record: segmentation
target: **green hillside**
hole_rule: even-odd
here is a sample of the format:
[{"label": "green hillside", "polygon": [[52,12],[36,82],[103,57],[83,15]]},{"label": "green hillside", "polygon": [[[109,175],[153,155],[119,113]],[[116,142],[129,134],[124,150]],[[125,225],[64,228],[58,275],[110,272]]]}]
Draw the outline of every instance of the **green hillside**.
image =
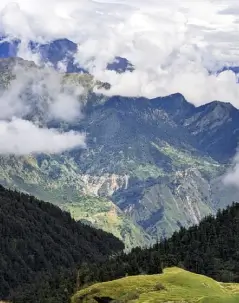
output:
[{"label": "green hillside", "polygon": [[141,303],[167,302],[169,303],[178,302],[217,303],[230,303],[239,302],[239,284],[228,284],[220,283],[208,277],[192,273],[176,267],[165,269],[163,274],[157,275],[149,275],[131,276],[109,282],[96,284],[80,291],[73,296],[72,303],[80,303],[111,302],[124,303],[128,302]]},{"label": "green hillside", "polygon": [[126,249],[130,250],[129,249],[135,246],[144,246],[145,244],[150,245],[150,238],[139,225],[135,224],[111,201],[103,197],[80,196],[75,203],[66,203],[63,208],[70,212],[72,216],[75,220],[80,221],[111,233],[124,242]]}]

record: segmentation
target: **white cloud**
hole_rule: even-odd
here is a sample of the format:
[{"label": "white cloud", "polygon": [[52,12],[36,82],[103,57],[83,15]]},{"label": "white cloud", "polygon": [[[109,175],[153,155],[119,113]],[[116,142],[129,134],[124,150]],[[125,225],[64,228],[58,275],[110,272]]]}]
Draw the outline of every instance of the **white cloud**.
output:
[{"label": "white cloud", "polygon": [[[11,154],[22,155],[34,153],[59,153],[63,151],[77,147],[81,148],[85,146],[84,134],[72,132],[64,133],[51,129],[47,129],[47,124],[53,120],[58,122],[62,121],[71,122],[81,118],[81,101],[80,97],[84,90],[79,84],[79,86],[65,83],[63,80],[64,75],[49,68],[25,67],[27,66],[16,65],[12,73],[16,75],[16,78],[10,82],[8,89],[0,91],[0,154]],[[38,124],[45,127],[39,128]],[[32,120],[27,122],[26,118]]]},{"label": "white cloud", "polygon": [[4,121],[0,121],[0,154],[5,155],[7,154],[24,155],[42,153],[60,153],[69,149],[77,147],[85,147],[85,135],[73,131],[62,133],[57,130],[53,129],[41,128],[33,124],[32,122],[20,119],[14,119],[9,122]]},{"label": "white cloud", "polygon": [[81,103],[79,98],[84,91],[82,87],[70,84],[63,84],[63,79],[64,75],[55,71],[52,69],[47,67],[42,69],[36,68],[25,68],[17,64],[13,71],[17,78],[10,82],[10,85],[8,89],[3,91],[0,95],[0,119],[10,119],[14,116],[19,117],[23,117],[27,115],[34,115],[37,109],[37,116],[39,116],[45,121],[53,119],[63,120],[68,122],[81,118]]},{"label": "white cloud", "polygon": [[[236,77],[227,72],[219,77],[210,74],[208,70],[216,70],[225,65],[239,65],[239,42],[237,38],[239,27],[238,16],[239,6],[235,0],[197,0],[193,1],[185,0],[180,1],[172,0],[147,0],[94,0],[17,0],[13,2],[9,0],[1,0],[0,7],[0,29],[7,34],[19,37],[25,42],[31,39],[41,41],[67,37],[80,45],[76,59],[87,68],[96,76],[113,84],[112,93],[119,93],[123,95],[141,95],[152,97],[178,92],[183,93],[188,100],[198,105],[214,100],[230,101],[239,108],[239,90]],[[136,70],[131,74],[116,75],[112,72],[105,71],[106,64],[116,56],[127,57],[135,66]],[[32,56],[23,44],[20,55],[27,58]]]},{"label": "white cloud", "polygon": [[232,185],[238,187],[239,187],[239,153],[238,151],[235,157],[234,156],[233,162],[231,167],[225,175],[223,179],[225,185],[230,186],[228,185]]}]

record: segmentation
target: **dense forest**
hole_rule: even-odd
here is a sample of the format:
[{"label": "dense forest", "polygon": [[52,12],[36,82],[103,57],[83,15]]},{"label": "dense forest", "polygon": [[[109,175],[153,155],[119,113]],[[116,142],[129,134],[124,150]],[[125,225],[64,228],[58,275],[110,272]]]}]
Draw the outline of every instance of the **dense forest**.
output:
[{"label": "dense forest", "polygon": [[109,259],[108,262],[100,262],[88,264],[86,263],[80,268],[78,272],[77,283],[77,288],[93,283],[98,282],[103,282],[112,280],[127,276],[137,275],[144,274],[155,274],[162,273],[161,261],[159,252],[155,250],[155,248],[144,249],[137,247],[138,248],[133,248],[131,252],[127,254],[123,252],[114,257]]},{"label": "dense forest", "polygon": [[219,210],[216,217],[209,216],[202,220],[198,226],[194,226],[188,229],[181,228],[179,232],[175,232],[172,237],[161,242],[157,247],[157,244],[154,248],[160,251],[161,258],[163,267],[174,265],[178,265],[190,271],[208,276],[223,282],[239,282],[239,203],[233,203],[233,205],[228,207],[224,210]]},{"label": "dense forest", "polygon": [[67,302],[66,298],[73,291],[73,287],[76,280],[76,268],[80,266],[83,262],[98,262],[105,261],[107,256],[111,256],[124,249],[123,243],[112,235],[77,222],[72,219],[69,213],[63,211],[54,205],[40,201],[31,196],[13,191],[7,190],[0,186],[0,295],[0,299],[9,299],[15,302],[42,302],[40,303],[49,302]]},{"label": "dense forest", "polygon": [[215,217],[209,216],[202,220],[198,226],[194,226],[188,229],[182,228],[168,239],[164,239],[149,248],[135,248],[128,254],[123,251],[125,245],[112,235],[75,221],[71,217],[68,213],[51,204],[40,201],[31,196],[5,189],[0,186],[0,275],[0,299],[7,299],[17,303],[67,303],[71,295],[75,290],[93,283],[107,281],[131,275],[162,273],[163,268],[170,266],[178,266],[194,272],[206,275],[223,282],[239,282],[239,203],[236,203],[224,210],[220,210]]},{"label": "dense forest", "polygon": [[135,248],[128,254],[122,253],[114,258],[112,258],[106,263],[86,265],[80,270],[78,274],[79,286],[92,282],[101,281],[107,281],[128,275],[149,274],[156,274],[161,272],[163,267],[178,266],[193,272],[209,276],[219,281],[226,282],[239,282],[239,203],[235,203],[223,211],[219,210],[216,217],[209,216],[202,220],[198,226],[194,226],[188,229],[182,228],[177,232],[175,232],[171,238],[162,240],[150,248]]}]

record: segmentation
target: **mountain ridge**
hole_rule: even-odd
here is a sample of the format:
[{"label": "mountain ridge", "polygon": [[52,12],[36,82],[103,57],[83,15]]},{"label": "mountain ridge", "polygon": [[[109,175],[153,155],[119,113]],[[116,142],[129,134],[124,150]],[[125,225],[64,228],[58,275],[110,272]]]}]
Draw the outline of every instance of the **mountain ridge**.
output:
[{"label": "mountain ridge", "polygon": [[[91,77],[85,86],[85,93],[81,98],[83,115],[82,119],[62,124],[57,121],[41,122],[49,126],[66,131],[79,131],[87,134],[87,148],[83,150],[76,149],[57,155],[35,155],[19,157],[13,156],[2,156],[0,160],[0,182],[6,186],[15,187],[61,206],[76,215],[78,219],[85,220],[107,230],[111,221],[110,230],[126,241],[128,246],[148,244],[150,236],[154,242],[158,237],[167,237],[182,225],[187,227],[200,221],[204,216],[215,213],[219,207],[224,207],[228,201],[239,195],[239,191],[235,187],[229,190],[223,183],[223,177],[230,165],[232,157],[236,152],[238,136],[236,131],[239,127],[239,111],[228,104],[215,102],[199,107],[190,104],[179,93],[167,97],[150,99],[142,98],[130,98],[118,96],[106,96],[92,92],[93,79]],[[76,74],[63,74],[63,79],[69,79],[73,85],[80,85],[85,79]],[[88,207],[84,197],[92,198],[100,216]],[[0,66],[1,83],[11,83],[11,77],[2,71]],[[30,101],[41,97],[32,92],[26,96]],[[36,110],[34,119],[41,121],[41,117]],[[117,209],[116,213],[112,222],[112,209]],[[93,217],[86,215],[85,206]],[[219,112],[220,119],[216,119]],[[131,235],[131,241],[127,235]]]},{"label": "mountain ridge", "polygon": [[[38,56],[40,60],[41,64],[49,64],[56,69],[59,70],[59,64],[63,63],[64,69],[69,73],[88,73],[88,70],[75,61],[75,57],[77,53],[79,45],[70,40],[65,38],[55,40],[42,43],[36,42],[34,41],[30,41],[27,46],[28,50],[34,55],[34,54]],[[19,48],[21,45],[21,40],[19,39],[12,40],[6,37],[0,37],[0,58],[18,57]],[[119,73],[125,72],[127,71],[132,72],[134,69],[133,65],[125,58],[119,57],[121,56],[116,56],[112,62],[108,62],[106,68],[109,70],[115,71]]]}]

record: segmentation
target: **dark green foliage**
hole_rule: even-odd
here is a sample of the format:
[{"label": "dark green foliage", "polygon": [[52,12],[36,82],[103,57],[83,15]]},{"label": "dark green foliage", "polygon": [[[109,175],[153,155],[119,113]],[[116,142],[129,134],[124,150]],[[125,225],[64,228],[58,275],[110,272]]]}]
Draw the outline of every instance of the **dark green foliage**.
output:
[{"label": "dark green foliage", "polygon": [[106,262],[100,262],[93,264],[86,264],[79,270],[78,275],[78,279],[77,288],[90,284],[94,282],[101,282],[108,281],[128,276],[144,274],[157,274],[162,272],[160,257],[159,253],[152,248],[146,249],[137,247],[133,249],[129,254],[122,253],[110,259]]},{"label": "dark green foliage", "polygon": [[[103,262],[107,256],[124,249],[124,244],[112,235],[74,221],[68,213],[51,204],[40,201],[31,196],[5,189],[0,186],[0,295],[0,299],[14,298],[14,302],[52,302],[67,302],[63,297],[68,297],[76,280],[76,276],[73,271],[84,262],[88,261]],[[53,296],[51,299],[47,297]],[[62,301],[59,298],[61,295]]]},{"label": "dark green foliage", "polygon": [[70,297],[75,290],[76,271],[72,270],[57,270],[54,272],[49,273],[45,272],[37,275],[36,279],[31,282],[27,284],[22,285],[14,291],[11,295],[11,299],[13,302],[20,303],[65,303],[70,302]]},{"label": "dark green foliage", "polygon": [[[107,281],[123,277],[128,275],[151,274],[162,273],[162,267],[178,266],[193,272],[209,276],[219,281],[226,282],[239,282],[239,203],[235,203],[223,211],[218,211],[217,217],[209,216],[202,220],[198,226],[194,226],[188,229],[181,228],[179,232],[175,232],[171,238],[163,240],[150,248],[135,248],[128,254],[122,253],[106,262],[89,265],[85,264],[78,274],[78,287],[95,282],[100,282]],[[155,287],[161,288],[161,285]]]},{"label": "dark green foliage", "polygon": [[202,220],[198,226],[194,226],[188,229],[182,228],[179,232],[175,232],[172,237],[167,240],[162,241],[160,244],[155,246],[155,249],[159,250],[164,267],[174,265],[183,267],[188,270],[197,273],[209,276],[219,281],[228,282],[239,282],[239,203],[235,203],[223,211],[219,210],[216,217],[210,216]]},{"label": "dark green foliage", "polygon": [[[209,276],[219,281],[230,282],[239,282],[239,203],[235,203],[223,211],[219,211],[216,217],[210,216],[202,220],[198,226],[194,226],[188,229],[182,228],[170,238],[161,241],[150,248],[135,248],[128,254],[122,252],[123,244],[111,235],[74,221],[69,214],[50,204],[39,201],[33,197],[8,190],[0,186],[0,234],[1,238],[0,247],[1,251],[0,260],[0,286],[1,298],[9,299],[17,303],[66,303],[75,289],[97,282],[102,282],[120,278],[128,275],[155,274],[162,272],[162,267],[179,266],[191,271]],[[160,285],[155,286],[161,289]]]}]

